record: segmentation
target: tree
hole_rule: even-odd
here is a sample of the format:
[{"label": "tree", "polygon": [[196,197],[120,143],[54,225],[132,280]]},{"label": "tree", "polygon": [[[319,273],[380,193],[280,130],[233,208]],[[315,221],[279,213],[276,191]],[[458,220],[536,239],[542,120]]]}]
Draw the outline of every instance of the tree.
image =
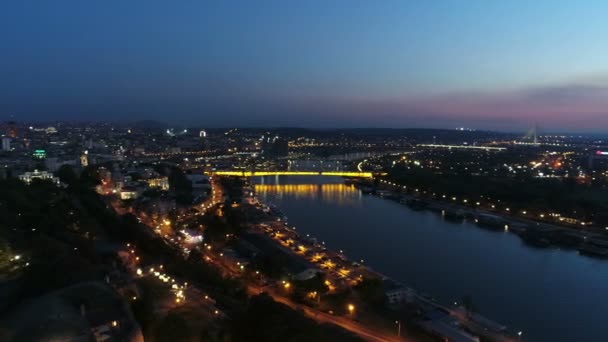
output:
[{"label": "tree", "polygon": [[244,313],[235,317],[231,322],[230,331],[234,341],[291,341],[295,342],[314,341],[361,341],[340,329],[324,325],[319,325],[314,321],[306,317],[301,313],[275,301],[265,293],[251,298],[249,304],[246,308]]},{"label": "tree", "polygon": [[133,173],[129,173],[129,175],[133,181],[140,181],[142,179],[142,175],[140,173],[136,172],[131,172]]},{"label": "tree", "polygon": [[328,291],[328,287],[325,284],[325,279],[322,273],[318,272],[313,278],[306,280],[298,281],[294,281],[294,289],[301,290],[307,292],[316,292],[320,294],[324,294]]},{"label": "tree", "polygon": [[78,182],[78,177],[72,166],[68,165],[62,165],[55,174],[59,177],[60,181],[66,184],[71,187],[77,184]]},{"label": "tree", "polygon": [[192,330],[184,316],[176,312],[170,312],[157,326],[155,330],[155,339],[158,341],[165,341],[169,342],[176,341],[195,341],[196,333]]},{"label": "tree", "polygon": [[13,267],[13,263],[11,259],[13,257],[10,246],[2,239],[0,239],[0,274],[3,274],[9,272]]},{"label": "tree", "polygon": [[81,185],[85,187],[94,187],[100,184],[99,175],[97,167],[89,165],[84,168],[81,174],[80,181]]},{"label": "tree", "polygon": [[171,189],[178,192],[192,192],[192,185],[190,181],[186,176],[184,172],[178,167],[172,167],[168,176],[168,181]]},{"label": "tree", "polygon": [[353,288],[365,302],[369,304],[376,305],[380,305],[384,303],[385,296],[384,289],[384,284],[380,278],[366,278]]}]

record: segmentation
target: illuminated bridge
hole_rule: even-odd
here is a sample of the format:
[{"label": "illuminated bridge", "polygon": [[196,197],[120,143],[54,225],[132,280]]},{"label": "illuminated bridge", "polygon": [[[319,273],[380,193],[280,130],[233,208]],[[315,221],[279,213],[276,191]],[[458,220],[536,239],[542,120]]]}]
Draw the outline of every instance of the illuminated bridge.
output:
[{"label": "illuminated bridge", "polygon": [[213,171],[207,173],[211,175],[226,176],[252,177],[254,176],[338,176],[342,177],[365,178],[372,178],[377,175],[382,175],[381,173],[348,171]]}]

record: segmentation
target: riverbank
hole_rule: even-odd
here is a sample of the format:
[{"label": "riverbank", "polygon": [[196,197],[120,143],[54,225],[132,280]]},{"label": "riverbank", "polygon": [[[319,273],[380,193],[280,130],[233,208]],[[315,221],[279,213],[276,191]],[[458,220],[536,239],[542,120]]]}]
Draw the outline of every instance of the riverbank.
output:
[{"label": "riverbank", "polygon": [[[393,303],[392,307],[398,307],[398,304],[414,305],[420,308],[422,317],[418,322],[419,327],[431,334],[442,338],[455,339],[465,341],[477,341],[476,335],[491,341],[510,341],[515,340],[516,332],[509,332],[505,326],[497,323],[477,313],[471,315],[462,305],[448,306],[440,304],[427,295],[418,292],[412,288],[395,280],[390,277],[375,270],[371,266],[362,266],[363,260],[355,261],[348,258],[342,250],[336,251],[327,249],[324,242],[320,242],[309,235],[301,236],[299,232],[290,226],[283,211],[273,203],[262,204],[264,211],[273,216],[272,225],[263,225],[260,233],[266,234],[277,242],[281,246],[289,250],[306,262],[312,261],[325,271],[331,281],[329,286],[333,287],[344,286],[356,286],[360,278],[367,278],[371,277],[381,279],[384,284],[391,284],[389,288],[385,288],[385,293],[391,296],[399,296],[401,302]],[[265,202],[256,198],[261,203]]]},{"label": "riverbank", "polygon": [[439,213],[447,220],[457,222],[468,220],[475,223],[480,228],[514,233],[521,238],[524,243],[537,248],[543,248],[556,247],[577,250],[581,255],[601,259],[608,259],[608,238],[603,234],[583,230],[569,226],[563,226],[530,220],[506,213],[501,213],[442,201],[423,196],[418,193],[405,192],[393,183],[380,179],[378,187],[356,184],[364,194],[376,195],[382,198],[395,201],[406,205],[415,210],[427,210]]}]

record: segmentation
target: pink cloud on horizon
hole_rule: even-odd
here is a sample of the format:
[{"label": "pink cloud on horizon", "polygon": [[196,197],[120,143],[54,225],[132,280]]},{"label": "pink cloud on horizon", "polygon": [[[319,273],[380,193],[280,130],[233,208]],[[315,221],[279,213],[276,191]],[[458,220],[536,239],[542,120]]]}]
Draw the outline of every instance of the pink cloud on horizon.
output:
[{"label": "pink cloud on horizon", "polygon": [[425,97],[379,98],[358,98],[314,97],[296,100],[297,106],[314,112],[340,116],[346,120],[364,121],[371,118],[380,122],[394,123],[430,120],[428,125],[437,124],[431,120],[443,120],[447,123],[461,122],[496,128],[505,127],[506,129],[526,127],[537,121],[549,128],[560,130],[568,129],[577,130],[600,130],[604,127],[608,128],[608,82],[591,82],[539,87],[499,92],[467,92],[436,95]]}]

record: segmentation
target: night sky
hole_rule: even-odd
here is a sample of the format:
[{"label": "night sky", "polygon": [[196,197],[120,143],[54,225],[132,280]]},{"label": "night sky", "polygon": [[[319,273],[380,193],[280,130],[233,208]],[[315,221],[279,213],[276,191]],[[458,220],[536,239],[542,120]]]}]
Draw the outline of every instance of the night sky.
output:
[{"label": "night sky", "polygon": [[468,127],[480,129],[527,130],[537,121],[546,131],[599,132],[608,128],[608,1],[513,0],[507,1],[468,0],[374,1],[337,0],[275,1],[152,1],[43,1],[9,0],[0,2],[0,119],[35,120],[129,120],[154,119],[176,124],[209,126],[394,127]]}]

